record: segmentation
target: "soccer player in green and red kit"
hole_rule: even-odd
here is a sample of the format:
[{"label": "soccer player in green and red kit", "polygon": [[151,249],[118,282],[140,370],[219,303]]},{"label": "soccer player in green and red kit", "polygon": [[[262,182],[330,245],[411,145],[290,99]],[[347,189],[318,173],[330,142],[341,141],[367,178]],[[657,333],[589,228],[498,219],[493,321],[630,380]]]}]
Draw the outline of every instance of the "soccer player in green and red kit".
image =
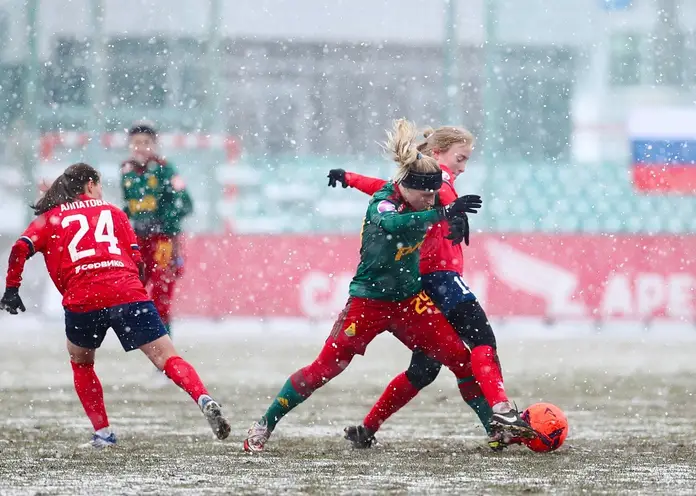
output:
[{"label": "soccer player in green and red kit", "polygon": [[[473,377],[459,382],[459,391],[478,415],[489,435],[489,447],[499,450],[510,444],[522,442],[521,438],[510,438],[491,431],[488,423],[493,413],[492,407],[506,411],[510,406],[499,402],[498,385],[504,383],[497,353],[496,339],[488,318],[477,299],[462,279],[464,260],[462,245],[445,237],[452,226],[441,220],[427,234],[421,249],[420,268],[423,290],[446,317],[471,351]],[[441,368],[440,364],[420,351],[416,351],[407,370],[393,379],[377,402],[359,425],[346,428],[346,438],[359,448],[369,448],[375,439],[374,435],[382,423],[416,396],[418,392],[436,379]],[[417,146],[418,151],[437,160],[443,172],[443,184],[438,194],[441,204],[446,205],[458,198],[453,182],[464,170],[473,150],[474,137],[467,129],[444,125],[436,130],[427,129],[424,134],[425,140]],[[386,184],[385,180],[364,176],[339,169],[329,171],[329,186],[353,187],[372,195]],[[464,242],[468,245],[468,224],[464,222]]]},{"label": "soccer player in green and red kit", "polygon": [[[360,263],[349,289],[350,297],[318,357],[309,365],[300,369],[289,377],[265,413],[249,430],[244,446],[246,451],[262,451],[272,432],[281,418],[309,397],[312,393],[345,370],[355,355],[364,353],[369,343],[384,330],[388,330],[412,350],[419,349],[451,369],[459,380],[472,374],[469,351],[444,317],[421,290],[419,267],[419,250],[428,229],[442,219],[462,218],[467,213],[475,213],[481,204],[480,197],[472,195],[461,197],[444,207],[435,202],[442,183],[442,172],[436,160],[422,154],[415,148],[416,128],[411,122],[401,120],[396,122],[386,146],[400,167],[393,183],[389,182],[372,197],[363,225],[361,237]],[[513,411],[491,416],[491,423],[495,428],[516,433],[531,432],[531,428]]]},{"label": "soccer player in green and red kit", "polygon": [[193,212],[192,201],[183,181],[170,161],[166,160],[157,153],[157,133],[153,127],[145,124],[138,124],[129,130],[129,146],[131,157],[122,164],[121,175],[121,182],[125,204],[124,210],[129,218],[137,236],[145,267],[145,283],[169,334],[171,335],[171,320],[170,311],[176,280],[183,274],[183,256],[180,238],[182,231],[182,220]]}]

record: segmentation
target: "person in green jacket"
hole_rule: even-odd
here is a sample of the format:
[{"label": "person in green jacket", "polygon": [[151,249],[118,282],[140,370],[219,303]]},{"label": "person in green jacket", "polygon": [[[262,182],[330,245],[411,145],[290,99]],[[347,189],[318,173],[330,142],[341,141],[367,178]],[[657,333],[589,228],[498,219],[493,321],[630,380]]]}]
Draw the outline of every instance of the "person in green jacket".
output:
[{"label": "person in green jacket", "polygon": [[[451,369],[458,378],[470,377],[471,373],[469,352],[455,331],[422,290],[419,269],[419,251],[428,228],[442,219],[462,218],[468,213],[475,213],[481,207],[481,198],[475,195],[464,196],[443,207],[437,201],[437,194],[442,184],[442,171],[436,160],[418,152],[415,145],[416,126],[405,120],[398,120],[385,146],[399,166],[395,179],[384,186],[372,197],[362,226],[360,260],[356,273],[350,285],[348,302],[336,321],[329,337],[315,361],[290,376],[261,418],[253,424],[244,443],[244,450],[254,452],[261,452],[280,419],[305,400],[315,391],[345,370],[356,354],[363,355],[369,343],[386,329],[412,350],[419,349]],[[451,229],[451,239],[461,239],[462,233]],[[452,226],[462,226],[456,221]]]},{"label": "person in green jacket", "polygon": [[124,210],[129,218],[136,234],[145,266],[144,282],[165,325],[171,336],[171,306],[176,280],[183,274],[183,256],[181,244],[182,220],[193,212],[193,204],[183,179],[177,173],[173,164],[157,154],[157,132],[152,126],[145,124],[137,124],[129,130],[129,146],[131,157],[122,164],[121,173],[121,184],[125,205]]}]

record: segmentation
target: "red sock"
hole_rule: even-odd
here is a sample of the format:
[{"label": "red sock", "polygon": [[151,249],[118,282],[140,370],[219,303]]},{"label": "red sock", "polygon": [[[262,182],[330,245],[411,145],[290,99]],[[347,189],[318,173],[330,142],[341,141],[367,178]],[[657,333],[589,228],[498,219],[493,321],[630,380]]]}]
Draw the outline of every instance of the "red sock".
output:
[{"label": "red sock", "polygon": [[404,372],[394,378],[390,383],[363,421],[363,425],[375,433],[386,420],[409,402],[418,394],[419,390],[412,385]]},{"label": "red sock", "polygon": [[101,429],[109,426],[109,423],[105,408],[103,394],[103,388],[95,372],[93,363],[87,363],[79,364],[71,361],[74,379],[74,385],[76,392],[89,419],[93,426],[95,432]]},{"label": "red sock", "polygon": [[164,369],[165,374],[176,384],[185,391],[197,402],[201,395],[208,395],[207,391],[196,371],[191,365],[179,356],[173,356],[168,359],[165,364]]},{"label": "red sock", "polygon": [[491,346],[477,346],[471,352],[471,363],[474,376],[479,384],[484,396],[491,407],[501,402],[509,401],[504,388],[502,375],[496,352]]}]

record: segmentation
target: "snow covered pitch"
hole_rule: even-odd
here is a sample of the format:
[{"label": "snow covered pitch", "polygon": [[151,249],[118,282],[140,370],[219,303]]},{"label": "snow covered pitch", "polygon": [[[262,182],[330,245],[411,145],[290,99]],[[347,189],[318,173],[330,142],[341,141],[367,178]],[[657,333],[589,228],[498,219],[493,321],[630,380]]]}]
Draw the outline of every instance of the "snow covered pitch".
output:
[{"label": "snow covered pitch", "polygon": [[17,318],[0,318],[0,494],[197,494],[201,493],[262,494],[407,494],[513,494],[526,493],[691,494],[696,486],[696,358],[696,331],[658,323],[647,333],[638,325],[606,326],[599,336],[588,325],[568,324],[551,328],[535,324],[505,324],[497,327],[507,388],[520,407],[541,400],[553,402],[566,411],[570,425],[570,437],[558,452],[540,455],[518,446],[496,454],[486,448],[483,430],[459,397],[453,375],[444,369],[437,381],[388,422],[377,436],[382,446],[368,451],[353,451],[342,438],[343,426],[360,421],[389,379],[408,365],[409,352],[393,337],[383,334],[344,374],[312,396],[279,424],[263,455],[244,454],[240,445],[251,422],[260,415],[288,375],[314,358],[329,330],[328,324],[263,326],[250,322],[181,322],[175,329],[175,341],[182,355],[194,365],[224,406],[234,428],[227,442],[216,441],[192,400],[172,384],[156,388],[151,365],[138,351],[125,355],[112,334],[107,339],[96,368],[102,379],[111,423],[120,437],[117,449],[95,453],[76,448],[90,438],[90,426],[75,395],[60,322],[34,320],[29,313]]}]

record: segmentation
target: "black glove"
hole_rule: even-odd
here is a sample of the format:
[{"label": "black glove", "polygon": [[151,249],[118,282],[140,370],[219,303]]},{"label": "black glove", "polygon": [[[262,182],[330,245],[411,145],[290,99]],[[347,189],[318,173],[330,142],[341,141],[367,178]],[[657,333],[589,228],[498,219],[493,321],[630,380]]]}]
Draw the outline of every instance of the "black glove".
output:
[{"label": "black glove", "polygon": [[346,171],[342,169],[332,169],[327,176],[329,179],[328,186],[336,188],[338,182],[341,182],[343,189],[348,187],[345,177]]},{"label": "black glove", "polygon": [[139,274],[139,278],[142,283],[145,284],[146,280],[146,275],[145,273],[146,267],[145,263],[142,261],[137,264],[137,266]]},{"label": "black glove", "polygon": [[7,287],[3,296],[0,300],[0,309],[5,310],[14,315],[18,314],[18,309],[25,313],[26,309],[19,295],[19,287]]},{"label": "black glove", "polygon": [[453,245],[457,245],[464,241],[467,246],[469,245],[470,229],[467,215],[465,214],[461,217],[455,217],[449,221],[449,232],[446,238],[453,241]]},{"label": "black glove", "polygon": [[475,214],[482,205],[481,197],[477,195],[466,195],[456,199],[456,200],[448,205],[438,209],[441,217],[447,220],[451,220],[456,217],[461,217],[469,213]]}]

